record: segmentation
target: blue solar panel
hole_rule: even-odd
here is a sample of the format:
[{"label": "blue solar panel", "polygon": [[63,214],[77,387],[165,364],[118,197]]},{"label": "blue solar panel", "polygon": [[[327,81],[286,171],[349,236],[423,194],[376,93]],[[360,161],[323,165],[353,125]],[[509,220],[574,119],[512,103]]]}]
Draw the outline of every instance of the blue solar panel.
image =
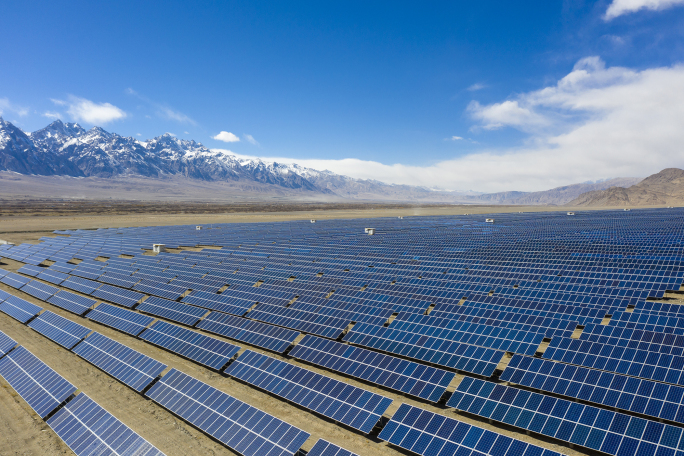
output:
[{"label": "blue solar panel", "polygon": [[0,290],[0,303],[12,296],[11,294],[3,290]]},{"label": "blue solar panel", "polygon": [[267,349],[275,352],[282,353],[286,351],[301,333],[294,331],[242,318],[216,312],[212,312],[196,326],[203,330]]},{"label": "blue solar panel", "polygon": [[133,287],[134,290],[174,301],[182,296],[187,291],[186,287],[163,283],[156,282],[145,279]]},{"label": "blue solar panel", "polygon": [[249,314],[249,318],[285,327],[334,339],[340,336],[347,327],[351,323],[351,319],[342,319],[320,314],[321,313],[288,308],[280,305],[260,304]]},{"label": "blue solar panel", "polygon": [[0,375],[32,408],[41,418],[46,417],[75,392],[77,388],[72,385],[21,345],[0,359]]},{"label": "blue solar panel", "polygon": [[25,323],[43,310],[42,308],[15,296],[9,296],[5,301],[0,304],[0,311],[23,323]]},{"label": "blue solar panel", "polygon": [[232,397],[173,368],[145,394],[148,397],[173,413],[186,420],[233,450],[245,456],[292,456],[297,452],[308,438],[309,434],[293,426]]},{"label": "blue solar panel", "polygon": [[164,456],[164,454],[104,409],[85,394],[81,393],[69,402],[46,422],[77,456]]},{"label": "blue solar panel", "polygon": [[190,326],[194,326],[207,312],[207,310],[157,297],[150,297],[137,306],[136,310]]},{"label": "blue solar panel", "polygon": [[45,311],[35,319],[28,323],[28,326],[67,349],[71,349],[88,335],[91,331],[90,329],[73,322],[49,311]]},{"label": "blue solar panel", "polygon": [[55,287],[34,280],[21,287],[21,291],[39,299],[44,301],[59,291],[59,289]]},{"label": "blue solar panel", "polygon": [[18,344],[14,340],[1,331],[0,332],[0,357],[4,356],[14,348]]},{"label": "blue solar panel", "polygon": [[68,279],[69,275],[56,271],[45,270],[35,277],[37,278],[57,285],[59,285],[64,281]]},{"label": "blue solar panel", "polygon": [[42,272],[45,271],[45,268],[28,264],[22,266],[17,272],[31,277],[35,277],[36,276]]},{"label": "blue solar panel", "polygon": [[83,278],[78,277],[74,276],[70,276],[68,280],[62,282],[61,286],[67,288],[80,292],[84,294],[90,294],[102,285],[97,282]]},{"label": "blue solar panel", "polygon": [[4,284],[16,289],[19,289],[31,281],[31,279],[20,275],[15,273],[10,272],[0,279],[0,282],[4,283]]},{"label": "blue solar panel", "polygon": [[350,451],[333,444],[322,439],[319,439],[311,450],[307,454],[307,456],[358,456],[358,455]]},{"label": "blue solar panel", "polygon": [[92,292],[91,296],[130,308],[134,307],[145,296],[144,294],[121,288],[105,284],[98,289]]},{"label": "blue solar panel", "polygon": [[[235,315],[242,316],[246,313],[253,304],[246,301],[238,302],[240,303],[226,302],[222,302],[218,300],[222,295],[217,295],[212,293],[200,292],[196,291],[191,294],[183,298],[182,302],[203,308],[218,311]],[[210,299],[206,296],[215,296],[216,299]]]},{"label": "blue solar panel", "polygon": [[431,401],[436,402],[440,399],[456,374],[443,370],[341,343],[307,335],[303,340],[299,342],[288,355],[318,365],[395,390]]},{"label": "blue solar panel", "polygon": [[562,456],[559,453],[530,444],[446,417],[442,415],[403,403],[381,432],[378,438],[412,453],[427,456],[480,455],[503,456]]},{"label": "blue solar panel", "polygon": [[466,377],[459,386],[447,405],[462,410],[496,421],[501,422],[563,441],[613,455],[642,454],[673,454],[680,444],[683,429],[657,422],[595,407],[502,385],[482,380]]},{"label": "blue solar panel", "polygon": [[157,321],[149,328],[144,331],[139,337],[144,340],[167,349],[215,370],[219,370],[225,366],[241,348],[232,344],[162,321]]},{"label": "blue solar panel", "polygon": [[456,369],[488,377],[491,376],[504,355],[503,351],[494,350],[465,343],[444,341],[424,335],[418,335],[405,331],[393,330],[380,326],[375,326],[362,323],[356,325],[343,339],[350,343],[365,346]]},{"label": "blue solar panel", "polygon": [[382,396],[288,363],[251,351],[247,350],[225,370],[226,374],[240,379],[300,405],[365,433],[369,433],[376,425],[391,403],[391,399]]},{"label": "blue solar panel", "polygon": [[98,333],[93,333],[74,348],[72,351],[136,391],[140,392],[152,383],[167,366],[124,345]]},{"label": "blue solar panel", "polygon": [[125,309],[103,303],[90,311],[84,317],[134,336],[139,335],[142,331],[154,321],[154,318]]},{"label": "blue solar panel", "polygon": [[91,308],[97,301],[92,299],[81,296],[61,289],[59,292],[46,301],[51,304],[81,316]]}]

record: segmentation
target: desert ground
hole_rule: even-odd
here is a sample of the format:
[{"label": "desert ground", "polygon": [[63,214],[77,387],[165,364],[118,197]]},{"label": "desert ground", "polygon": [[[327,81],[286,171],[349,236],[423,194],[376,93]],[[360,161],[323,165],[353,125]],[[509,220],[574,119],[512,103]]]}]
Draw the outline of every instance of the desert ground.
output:
[{"label": "desert ground", "polygon": [[[4,207],[0,219],[0,238],[13,242],[37,242],[39,237],[52,234],[53,229],[156,225],[263,222],[290,220],[403,216],[556,210],[561,208],[536,207],[434,206],[393,206],[337,207],[331,206],[271,208],[265,211],[253,206],[243,211],[226,209],[213,213],[200,213],[200,207],[168,208],[168,212],[151,212],[143,208],[126,211],[123,204],[112,214],[100,206],[81,207],[80,211],[60,212],[59,207],[48,210],[42,206],[24,204],[24,208],[17,207],[10,216]],[[4,314],[0,314],[0,328],[139,434],[169,456],[204,455],[229,455],[235,453],[77,356]],[[365,436],[245,384],[218,373],[136,338],[72,314],[0,283],[0,288],[98,332],[190,375],[300,428],[312,434],[302,449],[309,450],[320,437],[361,455],[397,455],[402,453],[374,437]],[[38,456],[69,455],[74,454],[9,386],[0,379],[0,456]],[[518,432],[510,428],[460,414],[451,409],[408,397],[242,343],[225,339],[246,348],[267,354],[383,395],[395,400],[385,416],[390,416],[404,402],[569,455],[586,454],[576,450]],[[23,263],[3,259],[0,268],[16,272]],[[462,378],[459,374],[449,389],[453,391]]]}]

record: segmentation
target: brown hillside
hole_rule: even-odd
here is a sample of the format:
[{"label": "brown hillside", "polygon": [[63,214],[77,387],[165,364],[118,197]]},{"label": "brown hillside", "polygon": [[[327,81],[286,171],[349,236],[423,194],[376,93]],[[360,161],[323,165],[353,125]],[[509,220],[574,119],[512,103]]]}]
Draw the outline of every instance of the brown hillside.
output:
[{"label": "brown hillside", "polygon": [[605,190],[586,192],[568,204],[572,206],[588,206],[592,207],[603,206],[628,206],[632,207],[666,205],[679,206],[684,205],[684,170],[676,168],[668,168],[648,177],[639,183],[628,188],[618,187],[612,187]]}]

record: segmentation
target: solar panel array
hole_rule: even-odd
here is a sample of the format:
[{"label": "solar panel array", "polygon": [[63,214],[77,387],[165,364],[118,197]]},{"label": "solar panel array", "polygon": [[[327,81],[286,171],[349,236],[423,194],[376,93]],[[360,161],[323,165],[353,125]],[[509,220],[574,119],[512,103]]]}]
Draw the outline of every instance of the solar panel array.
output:
[{"label": "solar panel array", "polygon": [[391,403],[391,399],[382,396],[271,357],[247,350],[224,371],[229,375],[235,377],[323,415],[368,434],[376,425]]},{"label": "solar panel array", "polygon": [[[374,236],[363,233],[369,221],[359,220],[212,225],[211,230],[195,230],[193,226],[124,228],[63,231],[60,238],[42,238],[40,244],[0,247],[0,255],[26,263],[17,274],[0,270],[1,282],[96,321],[147,340],[217,371],[223,368],[246,383],[367,433],[371,422],[344,419],[355,406],[324,408],[315,399],[329,392],[317,383],[304,383],[309,376],[323,383],[327,377],[248,350],[231,363],[240,348],[166,321],[270,350],[390,390],[435,403],[441,399],[458,371],[466,376],[447,404],[469,414],[545,436],[555,441],[613,454],[677,454],[684,419],[684,313],[681,306],[653,301],[681,288],[684,277],[684,209],[587,212],[568,217],[563,213],[495,214],[496,223],[485,223],[481,215],[373,219]],[[541,454],[549,451],[403,404],[386,425],[370,411],[383,439],[414,454]],[[0,310],[20,319],[59,343],[84,350],[100,336],[87,334],[45,312],[35,319],[36,309],[22,313],[21,306],[6,306],[8,297],[0,294]],[[142,253],[160,241],[170,247],[208,245],[221,247],[148,256]],[[242,443],[254,453],[252,434],[240,427]],[[166,392],[190,405],[188,393]],[[44,283],[58,284],[80,294],[60,291]],[[345,450],[326,445],[326,455]],[[97,305],[83,295],[113,303]],[[45,259],[56,262],[48,268],[38,267]],[[149,391],[162,388],[166,375]],[[286,447],[268,446],[277,455]],[[77,266],[66,262],[73,258],[84,260]],[[180,405],[167,403],[179,416]]]},{"label": "solar panel array", "polygon": [[28,326],[51,340],[68,349],[71,349],[88,335],[91,331],[90,329],[73,322],[50,311],[45,311],[35,319],[28,323]]},{"label": "solar panel array", "polygon": [[11,295],[0,302],[0,311],[23,323],[27,322],[43,310],[42,308],[16,296]]},{"label": "solar panel array", "polygon": [[245,456],[293,456],[308,438],[309,434],[200,381],[173,368],[145,394],[146,396],[207,433],[230,448]]}]

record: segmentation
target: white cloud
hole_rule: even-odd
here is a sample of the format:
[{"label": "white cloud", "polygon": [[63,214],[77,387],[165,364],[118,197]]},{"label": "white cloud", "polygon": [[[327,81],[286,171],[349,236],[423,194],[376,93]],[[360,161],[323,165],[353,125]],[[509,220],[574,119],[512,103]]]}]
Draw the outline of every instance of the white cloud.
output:
[{"label": "white cloud", "polygon": [[467,88],[468,91],[477,91],[483,89],[487,87],[485,84],[479,83],[475,83]]},{"label": "white cloud", "polygon": [[253,145],[257,145],[258,146],[259,144],[252,135],[246,134],[243,135],[243,136],[245,140],[249,143]]},{"label": "white cloud", "polygon": [[9,113],[10,112],[18,115],[21,117],[26,116],[29,112],[29,108],[18,106],[10,102],[8,98],[0,98],[0,117],[5,113]]},{"label": "white cloud", "polygon": [[458,136],[453,136],[449,138],[445,138],[445,140],[455,141],[462,140],[465,138]]},{"label": "white cloud", "polygon": [[81,121],[92,124],[103,125],[107,123],[125,118],[128,115],[123,110],[109,103],[97,103],[87,99],[70,95],[66,101],[64,100],[51,99],[52,102],[60,106],[68,106],[67,112],[75,121]]},{"label": "white cloud", "polygon": [[610,20],[622,15],[645,9],[657,11],[684,4],[684,0],[613,0],[609,6],[604,16],[604,20]]},{"label": "white cloud", "polygon": [[46,117],[50,119],[60,119],[62,118],[62,114],[58,112],[48,111],[47,111],[42,114],[43,117]]},{"label": "white cloud", "polygon": [[241,140],[237,136],[230,132],[225,131],[221,131],[220,133],[215,136],[211,137],[213,139],[229,143],[235,142],[239,142]]},{"label": "white cloud", "polygon": [[[124,92],[127,94],[135,97],[147,104],[153,107],[156,111],[155,113],[158,117],[190,125],[196,126],[197,122],[182,112],[175,110],[164,104],[156,102],[140,94],[132,88],[127,88]],[[148,114],[145,118],[151,118]]]},{"label": "white cloud", "polygon": [[[536,191],[574,183],[617,177],[644,177],[668,167],[684,167],[684,129],[680,127],[684,114],[684,65],[648,69],[640,71],[619,67],[606,67],[600,59],[591,57],[577,63],[572,71],[554,85],[518,96],[511,100],[508,108],[489,109],[487,105],[470,111],[484,125],[502,123],[529,133],[524,146],[498,149],[484,149],[468,155],[425,166],[381,163],[356,159],[325,160],[272,157],[264,160],[298,164],[320,170],[326,169],[353,177],[402,184],[419,185],[457,190],[500,191],[511,190]],[[521,113],[523,120],[513,118],[513,113]]]}]

